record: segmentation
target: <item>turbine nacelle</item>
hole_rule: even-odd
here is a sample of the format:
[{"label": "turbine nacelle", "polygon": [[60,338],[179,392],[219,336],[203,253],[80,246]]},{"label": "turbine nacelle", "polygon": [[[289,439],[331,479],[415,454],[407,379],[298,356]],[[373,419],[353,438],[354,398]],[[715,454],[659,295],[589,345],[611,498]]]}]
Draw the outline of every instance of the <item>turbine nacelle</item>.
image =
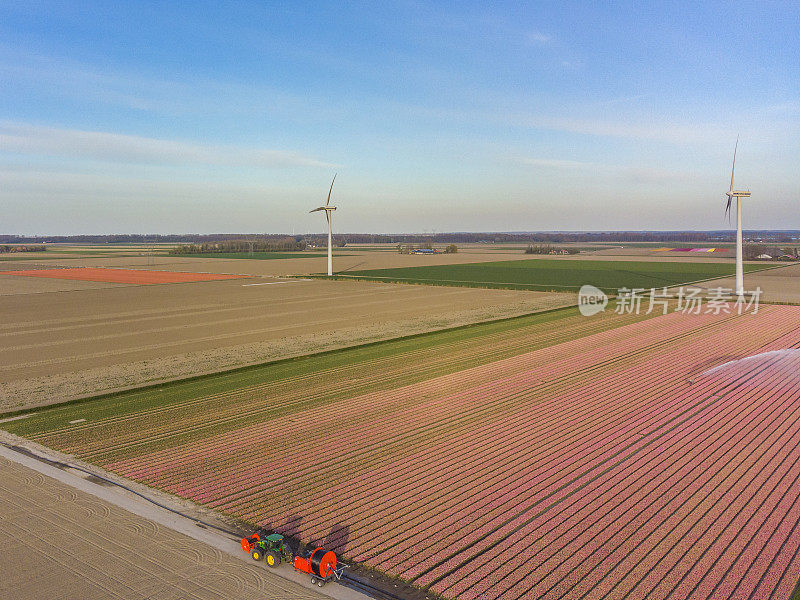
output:
[{"label": "turbine nacelle", "polygon": [[324,211],[329,211],[336,210],[337,207],[333,206],[322,206],[309,211],[311,213],[326,210]]}]

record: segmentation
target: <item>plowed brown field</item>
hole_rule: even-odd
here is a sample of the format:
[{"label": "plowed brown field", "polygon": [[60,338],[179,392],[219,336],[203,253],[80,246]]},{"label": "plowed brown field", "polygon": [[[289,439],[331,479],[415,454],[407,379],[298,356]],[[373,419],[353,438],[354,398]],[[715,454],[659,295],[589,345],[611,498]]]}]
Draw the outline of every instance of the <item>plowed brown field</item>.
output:
[{"label": "plowed brown field", "polygon": [[223,600],[232,599],[321,600],[327,597],[268,572],[263,565],[245,563],[207,545],[67,485],[0,457],[0,537],[3,541],[2,557],[3,575],[0,579],[0,598],[11,600],[79,598],[83,600],[143,600],[152,599]]},{"label": "plowed brown field", "polygon": [[37,277],[85,281],[145,285],[223,280],[247,277],[242,275],[214,273],[197,273],[124,269],[77,267],[79,268],[45,269],[0,271],[0,275]]},{"label": "plowed brown field", "polygon": [[[211,281],[187,285],[134,285],[69,282],[109,287],[52,292],[26,287],[24,293],[0,294],[0,410],[60,401],[73,397],[169,379],[212,372],[231,367],[491,319],[533,312],[575,302],[572,295],[476,289],[270,278],[260,279]],[[57,280],[8,276],[16,287],[21,280],[48,285]]]}]

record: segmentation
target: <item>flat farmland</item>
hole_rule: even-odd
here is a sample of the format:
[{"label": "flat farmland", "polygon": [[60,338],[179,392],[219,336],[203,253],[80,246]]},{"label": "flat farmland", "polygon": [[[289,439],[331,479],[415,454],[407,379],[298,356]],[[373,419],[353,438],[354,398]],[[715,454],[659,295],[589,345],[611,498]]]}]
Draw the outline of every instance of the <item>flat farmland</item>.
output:
[{"label": "flat farmland", "polygon": [[49,409],[2,427],[118,473],[255,524],[265,525],[308,542],[338,530],[336,549],[351,558],[451,598],[789,598],[800,577],[800,307],[764,306],[755,314],[624,316],[606,313],[590,318],[563,311],[408,340],[329,355],[319,362],[291,363],[132,393],[85,404]]},{"label": "flat farmland", "polygon": [[66,400],[74,397],[227,368],[480,321],[528,313],[573,303],[572,296],[477,290],[437,289],[421,286],[263,278],[152,285],[114,284],[4,275],[0,279],[0,407],[5,409]]},{"label": "flat farmland", "polygon": [[195,259],[225,259],[248,260],[279,260],[305,258],[312,258],[327,257],[327,254],[307,252],[264,252],[242,253],[235,253],[231,252],[225,253],[198,253],[194,254],[178,255],[182,258]]},{"label": "flat farmland", "polygon": [[[307,275],[326,273],[326,254],[322,248],[300,253],[254,253],[253,257],[247,254],[167,255],[168,248],[120,247],[87,251],[81,249],[57,250],[39,253],[16,262],[0,257],[0,266],[18,265],[37,261],[45,266],[151,269],[175,271],[247,274],[261,276]],[[578,255],[556,256],[523,254],[524,246],[485,244],[459,244],[459,252],[454,254],[416,255],[400,255],[393,244],[379,245],[355,245],[334,249],[334,269],[337,273],[346,274],[356,271],[465,264],[469,263],[530,260],[581,262],[586,263],[593,261],[672,263],[676,266],[696,264],[714,264],[718,267],[728,264],[733,269],[732,260],[713,253],[658,252],[652,248],[640,247],[608,248],[577,245],[585,251]],[[725,270],[714,272],[718,275],[724,274]]]},{"label": "flat farmland", "polygon": [[0,598],[17,600],[51,598],[80,598],[84,600],[122,599],[127,600],[168,599],[215,600],[271,598],[278,600],[321,600],[327,597],[281,578],[265,570],[263,565],[249,564],[158,524],[154,521],[132,514],[110,503],[0,457],[0,535],[3,541],[3,576],[0,580]]},{"label": "flat farmland", "polygon": [[[674,286],[731,274],[734,268],[733,264],[665,261],[592,261],[541,258],[510,261],[363,270],[353,270],[346,273],[346,277],[436,285],[494,287],[540,290],[577,291],[583,284],[590,284],[612,293],[623,287],[648,289]],[[748,264],[744,267],[746,272],[764,269],[764,265]]]},{"label": "flat farmland", "polygon": [[[761,289],[763,293],[761,297],[763,301],[800,304],[800,264],[794,263],[749,274],[745,279],[745,289],[750,290]],[[735,284],[733,276],[705,282],[703,285],[707,288],[715,287],[734,288]]]},{"label": "flat farmland", "polygon": [[152,285],[170,283],[183,283],[232,279],[238,279],[244,276],[231,274],[174,272],[155,270],[78,267],[74,268],[42,269],[0,271],[0,277],[30,277],[84,281],[108,283],[117,283],[139,285]]},{"label": "flat farmland", "polygon": [[[327,253],[315,250],[301,253],[262,253],[265,259],[258,260],[259,255],[217,253],[206,255],[166,255],[162,252],[153,254],[141,253],[130,253],[104,254],[95,256],[85,255],[77,258],[40,254],[40,261],[46,261],[47,265],[70,267],[136,268],[161,269],[172,271],[190,271],[236,273],[262,276],[302,275],[327,272]],[[350,247],[334,249],[334,268],[336,272],[346,272],[356,269],[364,269],[456,264],[484,261],[519,260],[523,255],[521,250],[505,248],[496,250],[488,250],[482,247],[464,249],[455,254],[415,255],[400,255],[394,246],[384,248],[366,248]]]}]

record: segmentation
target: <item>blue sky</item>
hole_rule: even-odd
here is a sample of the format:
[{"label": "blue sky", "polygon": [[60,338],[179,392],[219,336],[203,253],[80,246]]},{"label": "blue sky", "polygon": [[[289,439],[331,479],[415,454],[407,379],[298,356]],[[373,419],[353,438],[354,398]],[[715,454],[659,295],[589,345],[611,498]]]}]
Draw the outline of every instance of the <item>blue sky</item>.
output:
[{"label": "blue sky", "polygon": [[733,144],[740,134],[736,183],[754,192],[744,211],[747,228],[800,228],[800,34],[800,2],[538,3],[326,3],[0,2],[0,204],[4,207],[0,232],[25,234],[322,231],[324,219],[306,212],[323,201],[332,175],[337,172],[335,230],[389,232],[727,228],[724,208]]}]

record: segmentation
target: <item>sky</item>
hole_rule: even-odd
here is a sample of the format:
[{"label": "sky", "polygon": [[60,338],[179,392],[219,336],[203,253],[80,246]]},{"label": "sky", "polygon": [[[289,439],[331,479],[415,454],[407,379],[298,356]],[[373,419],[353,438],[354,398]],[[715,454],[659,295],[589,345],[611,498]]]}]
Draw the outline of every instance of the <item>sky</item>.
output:
[{"label": "sky", "polygon": [[800,2],[260,2],[49,2],[0,2],[0,233],[34,235],[105,233],[321,233],[325,217],[307,212],[323,203],[334,173],[335,232],[378,232],[730,229],[724,212],[734,146],[739,136],[735,187],[753,190],[743,206],[745,229],[800,229]]}]

